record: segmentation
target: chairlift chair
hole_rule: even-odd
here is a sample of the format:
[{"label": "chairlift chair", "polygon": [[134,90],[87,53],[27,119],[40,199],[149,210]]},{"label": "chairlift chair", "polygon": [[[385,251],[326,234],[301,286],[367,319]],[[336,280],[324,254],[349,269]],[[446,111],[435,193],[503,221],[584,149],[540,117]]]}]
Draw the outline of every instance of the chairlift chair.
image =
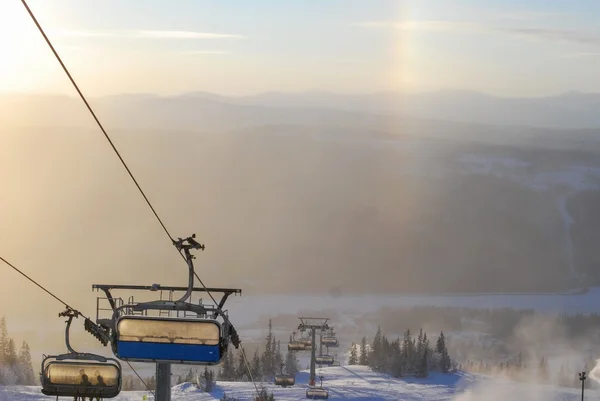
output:
[{"label": "chairlift chair", "polygon": [[295,376],[293,375],[288,374],[284,374],[283,371],[284,364],[281,364],[281,369],[280,374],[277,374],[274,379],[274,384],[278,386],[284,387],[293,386],[295,383]]},{"label": "chairlift chair", "polygon": [[[124,361],[147,362],[167,362],[181,364],[214,365],[219,363],[227,351],[230,338],[236,347],[239,345],[239,336],[220,307],[210,307],[186,302],[193,292],[194,270],[190,249],[204,249],[204,246],[197,243],[194,236],[174,242],[177,248],[184,251],[189,270],[187,291],[179,300],[173,301],[160,300],[130,305],[123,305],[114,309],[113,316],[114,326],[112,346],[115,356]],[[146,310],[159,310],[188,311],[196,314],[197,318],[162,317],[148,316]],[[130,310],[145,312],[140,315],[131,315],[123,314]],[[217,317],[224,319],[223,323],[218,322]]]},{"label": "chairlift chair", "polygon": [[332,348],[339,347],[339,343],[338,339],[334,336],[325,336],[321,339],[321,343],[326,346]]},{"label": "chairlift chair", "polygon": [[223,357],[222,334],[222,327],[218,321],[209,319],[191,319],[139,316],[131,316],[125,315],[117,320],[115,327],[116,339],[113,346],[115,355],[122,360],[140,362],[168,362],[186,364],[186,363],[214,365],[219,363]]},{"label": "chairlift chair", "polygon": [[306,392],[306,398],[309,399],[328,399],[329,395],[329,391],[322,386],[323,376],[319,376],[320,380],[320,386],[318,387],[310,387]]},{"label": "chairlift chair", "polygon": [[275,378],[274,384],[278,386],[284,387],[293,386],[295,385],[295,377],[291,375],[282,374],[280,375],[276,375]]},{"label": "chairlift chair", "polygon": [[45,356],[41,364],[41,371],[40,376],[42,389],[42,393],[49,396],[109,398],[114,398],[120,393],[122,382],[122,370],[119,362],[115,359],[89,353],[80,353],[73,350],[70,345],[69,338],[69,330],[73,317],[78,317],[79,313],[69,308],[58,316],[68,317],[65,335],[65,341],[69,353],[55,356]]},{"label": "chairlift chair", "polygon": [[321,344],[326,346],[330,348],[339,347],[339,341],[335,333],[333,328],[329,328],[331,329],[327,330],[327,334],[322,337],[321,340]]},{"label": "chairlift chair", "polygon": [[307,389],[306,394],[306,398],[309,399],[328,399],[329,395],[329,391],[321,387],[315,387]]},{"label": "chairlift chair", "polygon": [[317,355],[315,358],[315,362],[320,365],[330,366],[334,364],[334,357],[329,355]]},{"label": "chairlift chair", "polygon": [[306,345],[302,342],[300,341],[293,341],[289,343],[288,344],[288,350],[293,351],[303,351],[307,349]]},{"label": "chairlift chair", "polygon": [[303,351],[307,349],[307,348],[303,341],[301,340],[296,340],[295,337],[296,332],[292,332],[291,340],[288,344],[288,350],[291,351]]}]

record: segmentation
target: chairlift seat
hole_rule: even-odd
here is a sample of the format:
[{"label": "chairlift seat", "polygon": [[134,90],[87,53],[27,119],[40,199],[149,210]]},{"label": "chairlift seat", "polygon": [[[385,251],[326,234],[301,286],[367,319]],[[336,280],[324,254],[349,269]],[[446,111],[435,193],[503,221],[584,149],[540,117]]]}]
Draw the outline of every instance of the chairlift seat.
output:
[{"label": "chairlift seat", "polygon": [[315,358],[315,362],[320,365],[323,365],[330,366],[334,364],[334,357],[329,355],[317,355]]},{"label": "chairlift seat", "polygon": [[217,320],[170,318],[126,315],[118,319],[116,325],[116,340],[113,346],[115,354],[120,360],[142,362],[169,362],[183,364],[214,365],[221,361],[223,354],[221,350],[222,339],[221,326]]},{"label": "chairlift seat", "polygon": [[289,375],[276,375],[274,384],[278,386],[286,387],[289,386],[293,386],[295,383],[295,376]]},{"label": "chairlift seat", "polygon": [[94,361],[80,361],[56,360],[57,357],[48,356],[43,360],[41,374],[42,393],[49,396],[66,397],[85,397],[114,398],[120,393],[122,382],[121,369],[115,361],[106,363]]},{"label": "chairlift seat", "polygon": [[339,347],[339,342],[337,338],[329,336],[330,337],[323,337],[321,341],[322,344],[330,348]]},{"label": "chairlift seat", "polygon": [[311,388],[307,389],[306,394],[306,398],[309,399],[328,399],[329,395],[329,391],[321,387],[313,387],[315,388]]},{"label": "chairlift seat", "polygon": [[294,341],[289,343],[288,344],[288,350],[293,351],[301,351],[306,350],[306,345],[302,342],[298,341]]}]

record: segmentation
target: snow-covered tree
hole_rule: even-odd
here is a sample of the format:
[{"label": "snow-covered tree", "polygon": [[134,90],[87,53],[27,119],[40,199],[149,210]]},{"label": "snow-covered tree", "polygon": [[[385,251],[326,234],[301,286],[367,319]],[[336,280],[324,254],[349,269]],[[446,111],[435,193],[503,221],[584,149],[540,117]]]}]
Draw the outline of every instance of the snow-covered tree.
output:
[{"label": "snow-covered tree", "polygon": [[350,351],[350,354],[348,364],[351,365],[356,365],[358,364],[358,360],[357,349],[356,344],[352,343]]},{"label": "snow-covered tree", "polygon": [[262,371],[261,360],[258,354],[258,350],[256,350],[252,360],[251,367],[251,369],[252,375],[255,381],[261,381],[263,376]]},{"label": "snow-covered tree", "polygon": [[368,365],[368,354],[366,337],[361,338],[361,344],[359,361],[359,365],[363,365],[364,366]]},{"label": "snow-covered tree", "polygon": [[20,384],[27,385],[32,385],[36,384],[36,380],[33,368],[32,363],[30,348],[27,342],[23,341],[19,354],[18,358],[18,362],[20,377]]},{"label": "snow-covered tree", "polygon": [[6,353],[9,339],[8,336],[7,325],[5,317],[0,317],[0,365],[6,364],[7,360]]},{"label": "snow-covered tree", "polygon": [[269,320],[268,333],[265,340],[266,340],[265,349],[262,358],[261,362],[262,370],[263,375],[267,377],[272,377],[275,373],[275,367],[274,363],[275,357],[276,347],[272,331],[272,322],[270,318]]},{"label": "snow-covered tree", "polygon": [[223,381],[234,381],[236,378],[236,371],[234,358],[232,352],[227,352],[223,358],[221,369],[219,373],[219,379]]}]

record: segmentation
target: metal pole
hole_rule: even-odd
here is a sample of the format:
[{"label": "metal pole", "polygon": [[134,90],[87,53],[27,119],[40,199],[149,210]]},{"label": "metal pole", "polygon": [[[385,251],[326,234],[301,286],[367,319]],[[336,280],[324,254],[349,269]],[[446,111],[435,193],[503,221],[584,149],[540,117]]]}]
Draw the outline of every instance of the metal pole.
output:
[{"label": "metal pole", "polygon": [[155,391],[156,401],[171,401],[171,365],[168,363],[156,363],[156,387]]},{"label": "metal pole", "polygon": [[320,344],[319,355],[323,355],[323,348],[322,339],[323,335],[321,330],[319,337],[320,341]]},{"label": "metal pole", "polygon": [[312,342],[311,353],[310,375],[310,379],[309,384],[312,386],[316,385],[315,384],[315,365],[316,341],[316,337],[315,332],[316,330],[313,326],[311,329]]},{"label": "metal pole", "polygon": [[586,372],[580,372],[579,374],[579,378],[582,384],[582,388],[581,389],[582,391],[581,396],[581,400],[584,401],[584,385],[586,378],[587,380]]}]

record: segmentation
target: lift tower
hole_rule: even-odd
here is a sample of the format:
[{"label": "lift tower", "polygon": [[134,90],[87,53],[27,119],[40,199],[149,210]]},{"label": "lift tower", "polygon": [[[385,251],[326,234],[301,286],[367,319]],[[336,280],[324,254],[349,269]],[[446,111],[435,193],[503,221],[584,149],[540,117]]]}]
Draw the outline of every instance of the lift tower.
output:
[{"label": "lift tower", "polygon": [[315,375],[316,334],[318,329],[320,336],[322,332],[326,331],[330,328],[327,323],[330,318],[321,318],[303,317],[299,317],[301,322],[298,327],[299,331],[303,332],[308,330],[310,332],[311,340],[311,353],[310,374],[309,385],[314,386],[315,384]]}]

